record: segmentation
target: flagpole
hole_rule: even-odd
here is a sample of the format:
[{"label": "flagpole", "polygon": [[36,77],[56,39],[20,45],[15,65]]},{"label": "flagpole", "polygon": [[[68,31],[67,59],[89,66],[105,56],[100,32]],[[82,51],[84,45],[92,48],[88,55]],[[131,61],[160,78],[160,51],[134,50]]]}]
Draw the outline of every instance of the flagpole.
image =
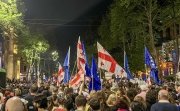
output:
[{"label": "flagpole", "polygon": [[68,82],[69,85],[69,78],[70,70],[69,72],[70,62],[70,45],[69,47],[69,54],[68,52],[69,56],[68,54],[69,58],[68,62],[69,60],[68,64],[69,62],[68,67],[68,69],[69,73],[68,71],[69,74],[67,74]]},{"label": "flagpole", "polygon": [[180,56],[179,54],[178,61],[177,68],[177,72],[176,73],[180,72],[179,71],[180,60]]},{"label": "flagpole", "polygon": [[125,59],[126,53],[124,49],[124,51],[124,70],[125,68]]},{"label": "flagpole", "polygon": [[124,55],[124,70],[125,68],[125,53],[126,55],[125,48],[125,37],[123,37],[123,43]]},{"label": "flagpole", "polygon": [[77,60],[75,60],[74,66],[71,74],[74,74],[74,72],[77,62]]},{"label": "flagpole", "polygon": [[[147,60],[145,60],[144,61],[145,69],[145,75],[147,79],[147,74],[148,74],[147,70],[147,66],[145,61]],[[144,36],[144,49],[147,48],[146,47],[145,42],[146,44],[146,38]],[[144,50],[144,55],[145,54],[145,51],[145,50]],[[144,56],[144,58],[145,59],[145,55]]]},{"label": "flagpole", "polygon": [[148,70],[147,72],[147,65],[145,63],[145,73],[147,75],[145,75],[147,79]]},{"label": "flagpole", "polygon": [[[145,62],[146,60],[144,60],[145,63],[144,63],[144,66],[145,66],[145,75],[147,79],[147,74],[148,74],[148,71],[147,71],[147,65],[146,65],[146,62]],[[144,49],[147,47],[144,45]],[[147,52],[144,50],[144,54]],[[146,59],[144,55],[144,59]],[[145,42],[145,39],[144,42]],[[145,43],[144,44],[145,44]]]},{"label": "flagpole", "polygon": [[[123,43],[124,55],[124,70],[126,66],[126,62],[125,64],[126,61],[125,59],[126,55],[125,48],[126,48],[125,45],[125,37],[123,37]],[[123,76],[124,76],[124,75],[123,74]]]},{"label": "flagpole", "polygon": [[93,74],[92,75],[92,79],[91,77],[92,81],[92,90],[94,90],[93,83],[94,85],[94,81]]},{"label": "flagpole", "polygon": [[102,90],[102,73],[101,69],[99,69],[100,71],[100,76],[101,88]]}]

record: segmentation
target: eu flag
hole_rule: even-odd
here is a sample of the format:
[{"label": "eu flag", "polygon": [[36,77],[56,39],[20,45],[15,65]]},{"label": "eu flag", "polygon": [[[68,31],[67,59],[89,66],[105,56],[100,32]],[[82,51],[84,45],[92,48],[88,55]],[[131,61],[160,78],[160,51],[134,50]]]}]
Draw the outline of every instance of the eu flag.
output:
[{"label": "eu flag", "polygon": [[63,66],[64,66],[65,74],[64,73],[64,78],[63,82],[66,83],[68,83],[70,79],[69,64],[70,66],[70,46],[67,53],[67,54],[65,58]]},{"label": "eu flag", "polygon": [[97,90],[95,91],[100,90],[101,90],[101,82],[97,72],[97,67],[94,57],[92,59],[91,74],[91,80],[89,84],[89,91],[93,90]]},{"label": "eu flag", "polygon": [[156,64],[151,55],[146,46],[145,48],[144,56],[145,62],[145,63],[149,68],[150,66],[150,77],[153,78],[154,82],[157,84],[159,84],[158,71]]},{"label": "eu flag", "polygon": [[127,74],[127,79],[133,79],[133,77],[129,69],[128,59],[125,51],[124,52],[124,68]]},{"label": "eu flag", "polygon": [[87,62],[85,65],[86,77],[91,78],[91,70]]},{"label": "eu flag", "polygon": [[152,69],[157,69],[157,68],[156,64],[151,55],[146,46],[145,49],[145,54],[144,52],[145,56],[145,64],[151,68]]}]

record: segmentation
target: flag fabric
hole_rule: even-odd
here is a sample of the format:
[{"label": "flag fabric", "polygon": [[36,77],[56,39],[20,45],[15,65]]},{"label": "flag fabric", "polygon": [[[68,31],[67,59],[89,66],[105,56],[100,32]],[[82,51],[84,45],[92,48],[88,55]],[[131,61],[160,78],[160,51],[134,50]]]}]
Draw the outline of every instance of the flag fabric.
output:
[{"label": "flag fabric", "polygon": [[85,70],[85,64],[86,62],[85,51],[84,47],[80,40],[80,37],[79,37],[77,45],[77,66],[78,70],[83,69],[84,72]]},{"label": "flag fabric", "polygon": [[154,82],[157,84],[159,84],[158,71],[156,64],[151,55],[146,46],[145,48],[144,56],[145,60],[145,65],[149,67],[150,67],[150,77],[153,78]]},{"label": "flag fabric", "polygon": [[160,83],[158,75],[158,70],[156,69],[151,69],[150,73],[150,77],[153,78],[154,83],[159,84]]},{"label": "flag fabric", "polygon": [[101,90],[101,81],[99,76],[98,75],[97,71],[97,67],[94,57],[92,59],[91,74],[91,80],[89,84],[89,91],[93,90],[97,90],[95,91],[100,90]]},{"label": "flag fabric", "polygon": [[[82,43],[83,55],[84,55],[85,63],[85,69],[84,70],[85,74],[85,78],[86,80],[84,81],[88,80],[86,81],[90,81],[91,73],[90,69],[87,58],[86,53],[85,46],[83,42]],[[83,64],[82,66],[84,66]]]},{"label": "flag fabric", "polygon": [[119,75],[121,77],[127,77],[127,73],[125,71],[114,59],[101,45],[97,42],[98,56],[98,68],[100,68],[112,73],[112,74]]},{"label": "flag fabric", "polygon": [[84,57],[86,63],[88,63],[86,53],[85,46],[82,40],[82,45]]},{"label": "flag fabric", "polygon": [[91,76],[91,70],[87,62],[85,65],[85,74],[86,80],[90,80]]},{"label": "flag fabric", "polygon": [[145,64],[151,68],[152,69],[157,69],[157,68],[156,64],[151,55],[146,46],[145,49],[145,54],[144,52],[145,56]]},{"label": "flag fabric", "polygon": [[133,77],[129,69],[128,59],[125,51],[124,52],[124,68],[127,74],[127,79],[133,79]]},{"label": "flag fabric", "polygon": [[146,82],[148,85],[152,85],[150,77],[148,77]]},{"label": "flag fabric", "polygon": [[84,76],[84,72],[81,68],[76,75],[75,73],[75,76],[70,80],[69,85],[71,87],[77,87],[81,82],[82,80],[83,82]]},{"label": "flag fabric", "polygon": [[64,78],[64,74],[65,74],[64,70],[60,63],[59,64],[58,75],[58,79],[57,80],[58,84],[61,83]]},{"label": "flag fabric", "polygon": [[147,81],[146,73],[142,73],[141,77],[143,81]]},{"label": "flag fabric", "polygon": [[62,82],[67,83],[68,83],[70,79],[70,74],[69,70],[70,64],[70,47],[69,47],[66,57],[64,61],[64,65],[63,63],[65,73],[64,76],[64,81]]}]

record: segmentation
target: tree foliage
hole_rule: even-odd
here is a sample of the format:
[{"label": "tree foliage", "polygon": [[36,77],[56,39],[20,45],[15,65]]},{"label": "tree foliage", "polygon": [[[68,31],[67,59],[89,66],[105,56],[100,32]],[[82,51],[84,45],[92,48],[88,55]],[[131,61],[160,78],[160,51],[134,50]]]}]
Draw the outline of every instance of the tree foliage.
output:
[{"label": "tree foliage", "polygon": [[[24,24],[23,19],[23,15],[25,11],[24,7],[23,0],[0,0],[0,29],[1,29],[3,33],[2,34],[4,38],[5,53],[4,54],[5,60],[4,58],[5,63],[5,67],[7,71],[7,77],[11,79],[12,79],[15,73],[14,70],[14,68],[17,62],[15,61],[19,58],[22,57],[29,65],[31,68],[33,63],[38,64],[40,64],[41,56],[44,53],[48,50],[49,46],[48,42],[45,40],[42,34],[39,34],[30,32],[29,27]],[[18,53],[14,53],[14,46],[17,45],[18,47]],[[17,54],[16,55],[16,56],[13,55]]]},{"label": "tree foliage", "polygon": [[7,0],[6,2],[0,1],[0,27],[3,31],[7,31],[11,28],[18,29],[23,26],[22,18],[22,14],[18,11],[17,7],[16,0]]},{"label": "tree foliage", "polygon": [[48,50],[49,46],[48,42],[45,40],[41,34],[31,34],[27,32],[29,34],[25,34],[28,36],[26,38],[24,35],[24,37],[20,39],[22,40],[18,42],[20,42],[19,45],[19,50],[20,48],[19,53],[23,55],[24,55],[24,56],[26,59],[28,63],[32,63],[33,58],[34,59],[37,60],[40,56],[40,54],[42,54],[46,52]]},{"label": "tree foliage", "polygon": [[[102,21],[100,26],[99,29],[99,34],[101,37],[102,45],[103,43],[110,52],[118,61],[122,66],[123,60],[123,53],[124,47],[126,51],[129,59],[130,65],[130,69],[135,72],[136,71],[145,69],[144,68],[144,58],[143,54],[144,50],[144,45],[145,45],[150,49],[152,54],[157,61],[157,54],[155,49],[156,41],[159,36],[161,30],[163,30],[165,23],[165,21],[168,22],[172,20],[172,15],[170,19],[169,17],[172,13],[172,6],[178,2],[178,0],[174,0],[172,3],[171,0],[115,0],[113,4],[111,6],[109,11]],[[177,5],[173,7],[177,16],[179,13],[179,9]],[[159,2],[163,2],[163,4],[161,3]]]}]

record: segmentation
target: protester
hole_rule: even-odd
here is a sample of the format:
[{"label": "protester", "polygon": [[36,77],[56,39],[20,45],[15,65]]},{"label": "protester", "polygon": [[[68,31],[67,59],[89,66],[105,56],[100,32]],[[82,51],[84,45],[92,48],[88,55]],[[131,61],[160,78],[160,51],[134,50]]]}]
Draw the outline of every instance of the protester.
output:
[{"label": "protester", "polygon": [[142,102],[134,100],[135,101],[132,101],[130,105],[131,111],[146,111],[146,108]]},{"label": "protester", "polygon": [[37,95],[38,87],[36,84],[34,84],[30,87],[29,94],[26,95],[24,99],[28,101],[27,107],[28,109],[28,111],[36,111],[36,110],[33,104],[33,101],[36,95]]},{"label": "protester", "polygon": [[[58,107],[54,107],[52,110],[53,111],[66,111],[65,105],[66,99],[63,97],[59,97],[58,100]],[[51,110],[50,110],[50,111],[51,111]]]},{"label": "protester", "polygon": [[[102,89],[97,91],[93,90],[88,91],[88,86],[82,82],[74,91],[74,88],[70,87],[66,84],[61,84],[57,86],[54,82],[54,84],[43,82],[40,87],[37,86],[36,81],[32,82],[8,82],[8,86],[6,89],[0,90],[1,95],[0,97],[1,103],[1,107],[0,111],[8,111],[4,109],[8,109],[10,111],[15,111],[10,109],[13,103],[12,98],[18,98],[19,103],[18,108],[24,108],[23,111],[27,110],[28,111],[165,111],[165,109],[168,111],[178,111],[180,90],[179,86],[175,86],[175,84],[171,83],[167,83],[160,85],[150,85],[144,84],[138,85],[138,83],[132,83],[124,79],[116,81],[109,82],[105,80],[102,86]],[[21,109],[18,109],[18,111],[21,111]],[[26,90],[29,89],[29,92]]]},{"label": "protester", "polygon": [[75,104],[77,108],[75,111],[84,111],[85,109],[86,104],[87,102],[86,98],[82,95],[80,95],[76,97],[75,100]]},{"label": "protester", "polygon": [[158,91],[159,90],[155,89],[155,87],[151,87],[147,93],[146,96],[146,101],[147,111],[150,111],[152,105],[156,103],[158,100]]},{"label": "protester", "polygon": [[5,111],[26,111],[26,107],[25,106],[21,100],[21,99],[17,97],[13,97],[9,99],[8,100],[6,103]]},{"label": "protester", "polygon": [[128,97],[127,96],[123,96],[119,98],[117,102],[117,104],[118,110],[116,111],[130,111],[130,101]]},{"label": "protester", "polygon": [[89,100],[90,110],[93,111],[101,111],[100,108],[100,101],[96,98],[91,98],[90,102]]},{"label": "protester", "polygon": [[159,99],[158,103],[153,104],[151,108],[151,111],[167,111],[165,110],[172,111],[178,111],[178,110],[177,106],[171,103],[170,104],[169,98],[169,94],[167,90],[163,90],[163,89],[159,91],[158,96],[158,101]]},{"label": "protester", "polygon": [[47,110],[48,108],[48,104],[46,95],[40,94],[38,95],[36,95],[33,100],[33,104],[36,110],[41,111],[49,111]]},{"label": "protester", "polygon": [[141,92],[136,96],[139,96],[143,98],[145,102],[146,100],[146,95],[148,88],[148,86],[146,85],[142,85],[140,86]]}]

